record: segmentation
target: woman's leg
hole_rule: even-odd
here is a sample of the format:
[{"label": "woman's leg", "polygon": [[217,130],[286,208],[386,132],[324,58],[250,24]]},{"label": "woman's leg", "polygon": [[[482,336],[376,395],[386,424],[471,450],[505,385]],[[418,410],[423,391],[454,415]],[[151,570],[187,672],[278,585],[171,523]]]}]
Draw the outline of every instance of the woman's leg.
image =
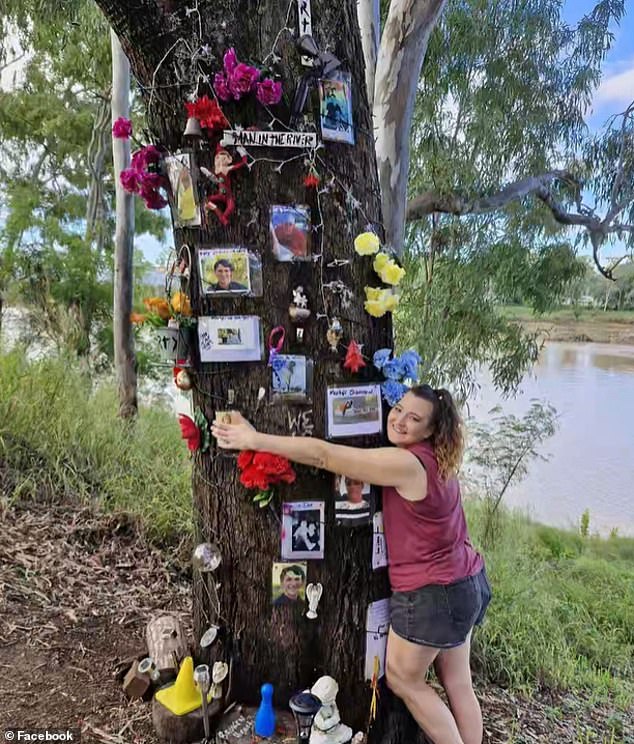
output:
[{"label": "woman's leg", "polygon": [[408,642],[390,630],[388,640],[386,664],[386,675],[388,684],[395,694],[402,699],[419,725],[435,744],[464,744],[453,716],[451,712],[433,689],[426,682],[427,671],[438,655],[439,649]]},{"label": "woman's leg", "polygon": [[465,643],[457,647],[440,651],[435,660],[434,665],[438,677],[447,695],[451,709],[464,744],[481,744],[483,736],[483,730],[481,710],[473,689],[470,665],[470,648],[471,632]]}]

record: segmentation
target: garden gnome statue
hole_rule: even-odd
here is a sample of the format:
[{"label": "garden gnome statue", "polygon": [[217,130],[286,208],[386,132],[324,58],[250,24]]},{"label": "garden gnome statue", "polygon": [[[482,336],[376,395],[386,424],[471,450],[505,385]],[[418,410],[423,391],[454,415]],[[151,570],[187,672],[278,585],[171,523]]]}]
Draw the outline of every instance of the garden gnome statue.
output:
[{"label": "garden gnome statue", "polygon": [[320,677],[311,689],[311,693],[317,697],[322,702],[322,706],[316,715],[313,724],[310,739],[310,744],[343,744],[350,741],[353,729],[341,723],[336,701],[336,697],[339,688],[337,682],[330,676]]}]

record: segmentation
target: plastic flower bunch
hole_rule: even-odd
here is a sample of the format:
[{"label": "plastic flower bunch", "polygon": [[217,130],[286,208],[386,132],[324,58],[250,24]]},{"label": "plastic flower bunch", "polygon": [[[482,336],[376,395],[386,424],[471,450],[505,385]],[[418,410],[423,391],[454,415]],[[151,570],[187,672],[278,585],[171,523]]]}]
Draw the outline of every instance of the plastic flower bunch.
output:
[{"label": "plastic flower bunch", "polygon": [[246,449],[237,457],[237,463],[240,474],[240,482],[247,488],[254,488],[258,491],[253,500],[261,507],[267,506],[273,497],[273,491],[272,486],[281,483],[293,483],[296,478],[296,474],[287,458],[266,452],[255,452]]},{"label": "plastic flower bunch", "polygon": [[238,61],[235,49],[231,48],[225,52],[223,59],[223,71],[215,74],[213,86],[217,96],[223,101],[240,100],[244,95],[254,92],[258,101],[264,105],[273,105],[280,102],[282,95],[282,84],[270,78],[261,78],[262,72],[258,68]]},{"label": "plastic flower bunch", "polygon": [[[373,267],[383,283],[394,287],[398,285],[405,274],[405,270],[401,267],[386,252],[380,252],[381,245],[378,237],[373,231],[366,231],[355,238],[354,245],[355,251],[361,256],[374,255]],[[393,289],[365,286],[366,299],[364,306],[367,313],[374,317],[381,317],[387,312],[391,312],[398,307],[399,296]]]},{"label": "plastic flower bunch", "polygon": [[221,130],[229,126],[229,124],[217,102],[205,95],[192,102],[186,102],[185,106],[188,116],[198,119],[201,127],[204,129],[208,129],[212,132],[216,130]]},{"label": "plastic flower bunch", "polygon": [[139,325],[145,323],[153,327],[166,327],[171,319],[182,320],[192,318],[192,311],[189,299],[185,293],[178,291],[173,295],[169,301],[165,298],[155,297],[144,298],[143,303],[148,312],[144,314],[135,313],[131,313],[130,318],[131,322]]},{"label": "plastic flower bunch", "polygon": [[159,189],[166,186],[166,180],[158,171],[158,166],[161,159],[161,154],[157,147],[153,145],[143,146],[132,155],[130,167],[121,171],[120,178],[121,184],[126,191],[137,194],[142,198],[147,208],[152,209],[161,209],[168,205],[167,200],[160,194]]},{"label": "plastic flower bunch", "polygon": [[395,405],[407,391],[409,386],[404,381],[416,382],[418,378],[418,367],[421,361],[420,355],[414,350],[405,351],[399,356],[392,356],[393,352],[389,347],[377,350],[373,357],[373,365],[382,372],[386,380],[381,386],[382,396],[390,406]]}]

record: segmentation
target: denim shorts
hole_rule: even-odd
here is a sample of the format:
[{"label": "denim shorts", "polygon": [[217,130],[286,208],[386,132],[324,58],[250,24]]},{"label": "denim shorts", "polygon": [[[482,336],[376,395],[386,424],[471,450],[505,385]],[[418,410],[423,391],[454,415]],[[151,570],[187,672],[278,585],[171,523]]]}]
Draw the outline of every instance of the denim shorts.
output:
[{"label": "denim shorts", "polygon": [[483,621],[491,596],[491,591],[485,569],[477,574],[447,585],[428,585],[416,590],[401,592],[394,592],[391,598],[391,627],[398,636],[412,643],[439,648],[452,648],[463,644],[472,628]]}]

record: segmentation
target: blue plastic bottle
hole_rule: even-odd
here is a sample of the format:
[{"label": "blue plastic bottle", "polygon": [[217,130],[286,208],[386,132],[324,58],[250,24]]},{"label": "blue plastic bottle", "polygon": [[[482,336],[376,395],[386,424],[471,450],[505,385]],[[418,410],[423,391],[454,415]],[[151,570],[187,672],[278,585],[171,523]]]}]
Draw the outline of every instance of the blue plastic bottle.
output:
[{"label": "blue plastic bottle", "polygon": [[275,732],[275,715],[272,702],[273,690],[273,686],[269,683],[264,683],[261,688],[261,702],[256,714],[254,730],[256,735],[263,737],[271,737]]}]

